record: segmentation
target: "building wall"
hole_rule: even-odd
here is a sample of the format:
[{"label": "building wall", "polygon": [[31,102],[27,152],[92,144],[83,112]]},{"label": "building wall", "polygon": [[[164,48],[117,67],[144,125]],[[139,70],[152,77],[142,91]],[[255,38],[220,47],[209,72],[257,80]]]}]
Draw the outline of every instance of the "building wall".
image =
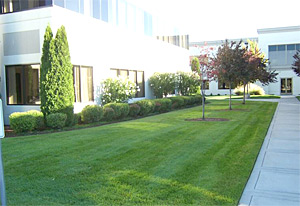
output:
[{"label": "building wall", "polygon": [[[6,100],[6,91],[5,66],[10,65],[33,64],[40,63],[44,32],[49,22],[54,34],[61,25],[65,26],[67,32],[71,57],[72,65],[93,66],[93,71],[94,93],[95,103],[99,103],[101,81],[109,77],[110,68],[137,70],[144,70],[145,82],[145,98],[153,98],[152,92],[148,84],[148,78],[155,72],[166,72],[189,71],[189,54],[188,50],[157,40],[152,37],[136,34],[125,29],[117,28],[110,24],[56,6],[52,7],[2,15],[0,17],[0,45],[3,49],[3,37],[6,33],[39,30],[40,53],[35,53],[4,56],[4,52],[0,50],[1,81],[1,91],[4,107],[4,114],[5,124],[8,124],[8,116],[13,112],[27,111],[33,109],[39,110],[39,106],[19,105],[7,105]],[[79,112],[86,104],[91,104],[92,102],[87,103],[75,103],[75,112]]]}]

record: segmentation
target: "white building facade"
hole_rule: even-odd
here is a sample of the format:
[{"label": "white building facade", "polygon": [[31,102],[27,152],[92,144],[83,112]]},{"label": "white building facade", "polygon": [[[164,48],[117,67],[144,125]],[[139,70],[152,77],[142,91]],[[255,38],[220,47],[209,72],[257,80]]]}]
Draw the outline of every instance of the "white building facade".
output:
[{"label": "white building facade", "polygon": [[154,16],[128,3],[124,0],[33,0],[1,0],[0,31],[0,53],[1,79],[0,84],[3,103],[5,124],[9,124],[8,118],[11,113],[40,109],[39,84],[40,65],[45,28],[50,24],[54,34],[61,25],[65,26],[68,38],[73,69],[75,97],[74,111],[79,112],[86,104],[100,103],[101,80],[119,75],[127,76],[139,86],[140,90],[136,95],[136,100],[143,98],[152,98],[153,94],[148,84],[149,77],[155,72],[166,72],[189,71],[188,36],[178,34],[175,29],[172,37],[169,29],[165,36],[158,32]]},{"label": "white building facade", "polygon": [[[270,28],[258,30],[258,37],[252,38],[248,38],[252,41],[258,42],[259,47],[269,60],[270,64],[268,69],[275,70],[278,74],[276,83],[271,83],[268,85],[264,86],[259,82],[255,83],[263,88],[266,94],[285,95],[293,95],[297,96],[300,95],[300,77],[297,76],[292,69],[292,65],[294,61],[293,57],[297,50],[300,50],[300,26],[294,26],[292,27]],[[221,95],[228,95],[229,91],[228,87],[224,84],[216,81],[212,81],[207,85],[206,94]],[[213,41],[209,42],[190,42],[190,56],[196,56],[200,54],[199,45],[200,47],[205,44],[208,46],[214,47],[216,52],[218,47],[222,45],[225,41]],[[230,39],[227,41],[234,41],[239,42],[241,39]],[[247,44],[247,39],[243,39],[241,40]]]}]

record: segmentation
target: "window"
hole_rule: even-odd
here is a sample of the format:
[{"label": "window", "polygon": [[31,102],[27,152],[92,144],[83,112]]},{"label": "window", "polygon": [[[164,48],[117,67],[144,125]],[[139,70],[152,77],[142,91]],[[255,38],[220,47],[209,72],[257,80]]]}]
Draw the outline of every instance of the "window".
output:
[{"label": "window", "polygon": [[133,82],[137,85],[138,90],[136,94],[136,97],[145,97],[145,93],[144,72],[142,71],[133,70],[115,69],[111,69],[111,76],[114,77],[120,76],[128,79]]},{"label": "window", "polygon": [[43,6],[47,6],[52,5],[52,1],[50,0],[2,0],[0,1],[1,7],[1,13],[7,13],[21,11],[27,10]]},{"label": "window", "polygon": [[101,20],[106,21],[104,22],[108,22],[108,0],[101,0]]},{"label": "window", "polygon": [[204,90],[209,90],[209,81],[205,81],[204,84]]},{"label": "window", "polygon": [[65,0],[66,7],[67,9],[72,11],[79,12],[80,10],[80,4],[79,0]]},{"label": "window", "polygon": [[270,45],[269,48],[269,57],[271,65],[272,66],[289,66],[294,62],[294,58],[293,57],[296,52],[299,48],[300,44],[289,44],[287,45]]},{"label": "window", "polygon": [[7,105],[31,105],[40,104],[39,89],[39,79],[40,67],[39,63],[34,65],[24,65],[10,66],[6,66],[6,79],[7,101]]},{"label": "window", "polygon": [[93,17],[99,19],[100,19],[100,0],[93,0]]},{"label": "window", "polygon": [[227,83],[219,82],[218,80],[218,89],[229,89],[229,84]]},{"label": "window", "polygon": [[94,100],[93,91],[93,69],[92,67],[80,66],[73,66],[73,78],[74,84],[75,98],[75,102],[89,102]]}]

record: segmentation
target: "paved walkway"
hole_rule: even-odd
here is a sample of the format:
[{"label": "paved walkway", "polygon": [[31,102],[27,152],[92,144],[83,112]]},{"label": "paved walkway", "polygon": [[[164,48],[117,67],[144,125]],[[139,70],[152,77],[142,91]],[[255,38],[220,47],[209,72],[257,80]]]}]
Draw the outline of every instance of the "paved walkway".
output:
[{"label": "paved walkway", "polygon": [[295,97],[289,96],[283,96],[280,100],[274,116],[260,152],[249,180],[242,195],[239,205],[264,206],[300,206],[300,102]]}]

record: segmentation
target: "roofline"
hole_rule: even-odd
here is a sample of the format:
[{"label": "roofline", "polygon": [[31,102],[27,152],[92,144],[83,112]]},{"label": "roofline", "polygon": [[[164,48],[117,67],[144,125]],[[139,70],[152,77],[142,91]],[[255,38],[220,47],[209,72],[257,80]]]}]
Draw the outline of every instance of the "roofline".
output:
[{"label": "roofline", "polygon": [[257,32],[259,34],[272,33],[285,32],[289,32],[300,31],[300,24],[299,26],[295,26],[283,27],[270,28],[258,29]]},{"label": "roofline", "polygon": [[[190,42],[189,45],[191,46],[196,45],[201,46],[208,45],[206,46],[217,45],[221,45],[226,41],[224,40],[217,40],[213,41],[208,41],[194,42]],[[244,38],[232,39],[228,39],[227,38],[228,42],[233,42],[231,41],[238,42],[241,40],[244,42],[247,42],[248,39],[252,41],[258,41],[258,37],[250,37],[248,38]]]}]

